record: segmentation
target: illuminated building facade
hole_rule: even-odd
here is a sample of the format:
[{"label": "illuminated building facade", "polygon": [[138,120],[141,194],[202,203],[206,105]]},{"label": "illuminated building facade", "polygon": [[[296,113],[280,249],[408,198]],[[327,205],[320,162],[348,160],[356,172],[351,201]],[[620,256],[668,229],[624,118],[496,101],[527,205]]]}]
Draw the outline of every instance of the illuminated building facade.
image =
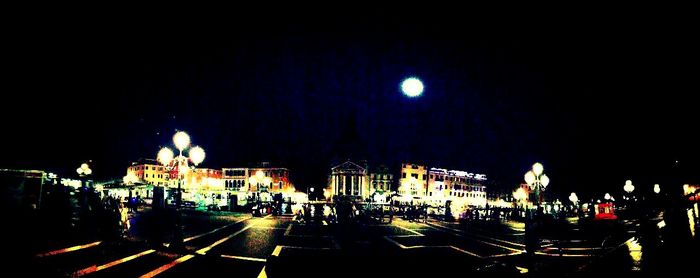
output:
[{"label": "illuminated building facade", "polygon": [[428,189],[427,199],[440,204],[446,200],[450,200],[454,203],[458,203],[464,206],[469,206],[484,207],[487,203],[486,183],[487,179],[484,174],[478,174],[457,170],[451,170],[439,168],[431,168],[429,172]]},{"label": "illuminated building facade", "polygon": [[378,166],[370,175],[370,182],[371,186],[370,191],[381,192],[390,192],[392,188],[394,176],[388,168],[384,166]]},{"label": "illuminated building facade", "polygon": [[124,182],[128,184],[148,184],[156,186],[167,186],[169,178],[164,166],[160,165],[156,160],[150,159],[142,159],[137,162],[135,162],[127,168],[127,172],[124,178]]},{"label": "illuminated building facade", "polygon": [[[229,191],[240,192],[269,192],[273,193],[294,192],[294,187],[289,178],[289,170],[286,168],[272,167],[257,167],[253,168],[222,168],[225,189]],[[260,176],[267,179],[262,179],[259,181],[250,178]]]},{"label": "illuminated building facade", "polygon": [[370,180],[366,165],[363,167],[356,163],[349,161],[343,163],[331,168],[331,174],[329,178],[328,190],[332,193],[328,197],[339,196],[352,196],[358,198],[365,199],[369,197],[370,193]]},{"label": "illuminated building facade", "polygon": [[418,197],[420,198],[425,197],[428,193],[426,185],[427,181],[427,167],[422,165],[415,164],[409,163],[403,163],[401,169],[401,175],[399,181],[398,194],[402,196],[407,199],[410,199],[414,197]]}]

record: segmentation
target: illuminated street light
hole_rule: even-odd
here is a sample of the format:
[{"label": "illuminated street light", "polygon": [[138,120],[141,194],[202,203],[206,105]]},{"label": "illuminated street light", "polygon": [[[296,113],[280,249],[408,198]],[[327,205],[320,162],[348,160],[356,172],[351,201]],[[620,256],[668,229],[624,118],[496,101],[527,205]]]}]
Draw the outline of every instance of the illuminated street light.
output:
[{"label": "illuminated street light", "polygon": [[176,226],[171,245],[174,248],[181,248],[183,243],[181,221],[179,211],[181,207],[182,199],[182,180],[185,174],[201,163],[202,163],[205,157],[205,153],[203,149],[197,146],[190,148],[188,153],[189,157],[183,156],[183,152],[190,146],[190,137],[187,133],[180,131],[173,136],[173,142],[179,153],[177,157],[174,156],[174,152],[170,149],[166,147],[161,148],[157,155],[158,162],[161,163],[168,172],[176,171],[177,179],[176,209],[178,212],[176,220]]},{"label": "illuminated street light", "polygon": [[628,193],[632,193],[633,192],[635,188],[632,184],[632,182],[631,180],[627,180],[625,183],[624,188],[623,186],[624,191]]},{"label": "illuminated street light", "polygon": [[423,94],[424,86],[420,79],[413,77],[411,77],[406,79],[401,83],[401,89],[404,94],[405,95],[409,97],[417,97]]},{"label": "illuminated street light", "polygon": [[551,180],[544,173],[544,168],[542,164],[538,162],[538,163],[533,164],[532,169],[525,174],[524,179],[530,188],[534,191],[535,195],[535,206],[539,205],[541,191],[544,191],[549,184]]},{"label": "illuminated street light", "polygon": [[608,193],[606,193],[604,197],[605,200],[611,200],[612,198],[610,194]]},{"label": "illuminated street light", "polygon": [[76,172],[78,173],[80,177],[84,177],[92,174],[92,171],[87,163],[83,163],[82,165],[81,163],[81,167],[77,168]]},{"label": "illuminated street light", "polygon": [[569,200],[575,205],[577,204],[579,200],[576,194],[577,193],[572,192],[569,197]]},{"label": "illuminated street light", "polygon": [[190,138],[188,134],[182,131],[178,131],[173,137],[173,141],[177,149],[182,152],[185,149],[189,146],[190,142]]},{"label": "illuminated street light", "polygon": [[655,184],[653,190],[656,194],[659,194],[660,192],[660,186],[659,184]]}]

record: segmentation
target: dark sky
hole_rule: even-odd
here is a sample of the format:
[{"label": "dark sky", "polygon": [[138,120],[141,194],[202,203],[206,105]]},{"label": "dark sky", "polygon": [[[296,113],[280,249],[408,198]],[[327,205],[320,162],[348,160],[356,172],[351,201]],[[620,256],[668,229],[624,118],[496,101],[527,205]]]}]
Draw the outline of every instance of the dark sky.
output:
[{"label": "dark sky", "polygon": [[[644,11],[625,10],[596,13],[566,11],[559,14],[500,13],[484,15],[479,11],[401,11],[390,9],[355,12],[273,12],[251,15],[242,10],[222,18],[127,16],[123,15],[39,14],[14,23],[10,36],[10,89],[6,90],[2,116],[5,124],[0,167],[35,168],[71,173],[82,161],[92,159],[96,176],[102,178],[123,176],[129,163],[141,157],[154,157],[160,146],[169,145],[175,129],[184,130],[208,153],[203,167],[234,167],[265,160],[291,169],[293,181],[301,188],[324,184],[331,165],[345,158],[367,159],[371,167],[386,163],[397,171],[400,161],[426,162],[434,166],[485,173],[501,188],[513,188],[534,161],[541,161],[552,181],[550,189],[567,195],[571,191],[584,192],[621,191],[625,179],[632,179],[639,188],[666,181],[675,168],[685,181],[700,183],[697,86],[698,45],[690,16],[651,8]],[[398,90],[401,79],[411,76],[421,77],[426,86],[424,97],[405,99]]]}]

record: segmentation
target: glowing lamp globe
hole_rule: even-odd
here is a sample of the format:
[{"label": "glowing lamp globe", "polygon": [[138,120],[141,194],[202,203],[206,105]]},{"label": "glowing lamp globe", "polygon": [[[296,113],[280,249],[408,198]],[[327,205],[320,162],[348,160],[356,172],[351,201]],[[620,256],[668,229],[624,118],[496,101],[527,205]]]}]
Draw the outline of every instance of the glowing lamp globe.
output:
[{"label": "glowing lamp globe", "polygon": [[541,178],[541,183],[543,187],[547,187],[550,182],[550,178],[549,180],[548,176],[544,175]]},{"label": "glowing lamp globe", "polygon": [[540,176],[543,172],[543,165],[540,163],[535,163],[534,165],[533,163],[532,169],[533,173],[537,176]]},{"label": "glowing lamp globe", "polygon": [[170,164],[174,157],[174,154],[172,150],[166,147],[164,147],[158,152],[157,157],[157,159],[161,164],[166,165]]},{"label": "glowing lamp globe", "polygon": [[205,157],[205,153],[203,149],[199,146],[195,146],[189,150],[189,156],[191,161],[196,165],[202,163]]},{"label": "glowing lamp globe", "polygon": [[421,95],[423,93],[424,87],[423,83],[417,78],[413,77],[412,77],[405,79],[401,84],[401,89],[404,94],[409,97],[417,97]]},{"label": "glowing lamp globe", "polygon": [[188,147],[190,143],[190,138],[188,134],[182,131],[178,131],[173,137],[173,141],[177,149],[181,151]]},{"label": "glowing lamp globe", "polygon": [[531,171],[529,171],[525,174],[524,179],[527,184],[531,186],[535,182],[536,178],[535,174]]}]

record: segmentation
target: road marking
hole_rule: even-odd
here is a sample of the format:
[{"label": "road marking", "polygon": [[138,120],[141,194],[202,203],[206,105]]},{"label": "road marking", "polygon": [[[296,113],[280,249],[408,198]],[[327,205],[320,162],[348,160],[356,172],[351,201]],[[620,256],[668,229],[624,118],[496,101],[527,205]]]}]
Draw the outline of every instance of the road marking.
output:
[{"label": "road marking", "polygon": [[387,236],[384,236],[385,239],[390,242],[396,245],[400,248],[403,249],[407,249],[407,247],[400,243],[399,243],[396,241],[392,239]]},{"label": "road marking", "polygon": [[285,228],[274,227],[260,226],[256,226],[252,228],[254,229],[271,230],[285,230]]},{"label": "road marking", "polygon": [[397,224],[394,224],[394,226],[399,228],[410,232],[415,234],[416,235],[420,236],[424,236],[423,234],[415,231],[414,230],[403,227]]},{"label": "road marking", "polygon": [[486,258],[495,258],[511,256],[518,255],[525,253],[525,251],[518,251],[516,252],[501,254],[486,256]]},{"label": "road marking", "polygon": [[214,247],[228,240],[245,231],[251,228],[257,224],[261,220],[263,220],[268,218],[272,215],[268,215],[258,220],[253,223],[246,226],[242,229],[228,236],[221,239],[206,247],[200,249],[195,252],[196,253],[202,255],[204,255],[210,250]]},{"label": "road marking", "polygon": [[[116,260],[109,263],[98,266],[94,265],[90,267],[85,268],[78,271],[74,272],[73,276],[82,276],[88,274],[106,269],[111,267],[155,252],[154,248],[145,251]],[[215,229],[211,231],[187,238],[183,240],[185,242],[190,241],[215,232],[225,228],[232,225],[237,224],[243,221],[250,219],[249,217],[231,224]],[[164,245],[168,248],[169,243]]]},{"label": "road marking", "polygon": [[174,261],[171,262],[141,276],[139,277],[144,278],[148,278],[153,277],[173,267],[190,259],[194,257],[194,255],[190,254],[179,258]]},{"label": "road marking", "polygon": [[72,276],[77,277],[83,276],[95,272],[100,271],[125,262],[126,262],[152,253],[156,251],[154,249],[150,249],[145,251],[113,261],[109,263],[98,266],[94,265],[90,267],[85,268],[78,271],[74,272]]},{"label": "road marking", "polygon": [[276,256],[277,258],[279,256],[281,252],[283,247],[279,245],[277,245],[273,251],[272,254],[272,256]]},{"label": "road marking", "polygon": [[35,255],[37,256],[35,257],[44,257],[61,254],[79,250],[89,248],[95,246],[96,246],[102,243],[102,241],[98,241],[94,242],[82,245],[78,245],[70,247],[52,251],[47,252]]},{"label": "road marking", "polygon": [[[436,224],[432,223],[430,224],[444,229],[446,229],[455,232],[451,234],[462,237],[478,237],[508,244],[515,246],[522,247],[526,246],[523,244],[508,241],[480,235],[476,234],[467,234],[466,232],[456,229]],[[522,249],[518,249],[505,246],[497,244],[476,239],[479,242],[489,245],[512,251],[522,251]]]},{"label": "road marking", "polygon": [[548,256],[557,257],[592,257],[595,255],[591,254],[553,254],[536,251],[535,254],[538,255]]},{"label": "road marking", "polygon": [[250,257],[239,256],[229,255],[221,255],[221,257],[233,259],[245,260],[252,261],[262,262],[266,262],[266,259]]},{"label": "road marking", "polygon": [[286,229],[285,234],[284,232],[284,236],[289,236],[290,233],[292,228],[293,224],[289,224]]},{"label": "road marking", "polygon": [[206,247],[200,249],[196,251],[197,254],[204,255],[210,250],[214,247],[228,240],[245,231],[249,229],[255,225],[255,223],[246,226],[242,229],[228,236],[221,239]]},{"label": "road marking", "polygon": [[385,239],[390,242],[398,246],[399,248],[404,249],[408,249],[429,248],[448,248],[470,255],[479,258],[483,258],[483,257],[479,255],[462,249],[451,245],[439,246],[427,246],[423,245],[411,246],[406,246],[392,239],[388,236],[384,236]]},{"label": "road marking", "polygon": [[265,267],[263,267],[261,271],[257,277],[258,278],[267,278]]},{"label": "road marking", "polygon": [[184,239],[184,242],[188,242],[188,241],[192,240],[214,233],[218,231],[234,225],[250,219],[251,219],[251,217],[247,217],[245,218],[235,222],[216,229],[209,232],[194,236]]},{"label": "road marking", "polygon": [[[217,228],[211,231],[187,238],[183,240],[183,242],[187,242],[207,235],[212,234],[223,229],[230,227],[236,224],[238,224],[244,221],[251,219],[253,217],[247,217],[245,218],[230,224]],[[163,245],[166,247],[170,247],[170,243],[167,243]]]},{"label": "road marking", "polygon": [[484,258],[481,256],[476,254],[459,248],[451,245],[449,247],[455,250],[462,252],[466,254],[471,255],[478,258]]}]

